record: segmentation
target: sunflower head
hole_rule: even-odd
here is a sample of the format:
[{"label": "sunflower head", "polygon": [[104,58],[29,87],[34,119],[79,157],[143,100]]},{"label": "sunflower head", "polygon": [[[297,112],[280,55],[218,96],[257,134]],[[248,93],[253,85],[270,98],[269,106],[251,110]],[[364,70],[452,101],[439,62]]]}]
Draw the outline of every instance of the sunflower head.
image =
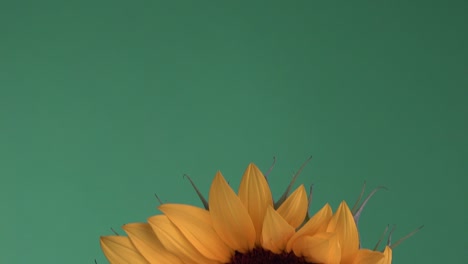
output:
[{"label": "sunflower head", "polygon": [[272,263],[297,264],[301,263],[356,264],[390,264],[392,260],[392,248],[403,240],[391,245],[391,231],[387,244],[382,251],[377,250],[383,236],[373,250],[360,248],[360,240],[357,225],[360,215],[366,203],[379,188],[375,189],[359,207],[364,190],[352,210],[344,200],[333,214],[330,204],[326,204],[311,217],[308,212],[311,197],[302,185],[291,192],[293,184],[305,164],[301,168],[278,200],[274,202],[267,178],[252,162],[244,172],[237,195],[231,188],[221,173],[217,172],[212,182],[208,201],[204,198],[191,179],[187,176],[203,203],[204,208],[181,204],[161,204],[158,208],[163,214],[149,217],[146,223],[133,223],[122,226],[128,236],[109,236],[101,237],[101,247],[108,260],[112,263],[164,263],[243,264]]}]

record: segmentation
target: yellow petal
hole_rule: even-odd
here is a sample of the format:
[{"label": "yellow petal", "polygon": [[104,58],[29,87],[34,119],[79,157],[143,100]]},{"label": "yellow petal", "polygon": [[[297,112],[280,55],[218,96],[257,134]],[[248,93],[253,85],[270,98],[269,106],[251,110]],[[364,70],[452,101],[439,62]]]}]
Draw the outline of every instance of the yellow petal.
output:
[{"label": "yellow petal", "polygon": [[216,260],[224,263],[228,263],[233,253],[231,249],[222,241],[213,228],[210,213],[206,210],[194,206],[181,204],[164,204],[158,207],[180,231],[187,239],[201,254],[210,259]]},{"label": "yellow petal", "polygon": [[301,185],[285,200],[277,210],[277,211],[292,227],[296,228],[300,226],[304,220],[308,209],[308,203],[307,194],[305,189],[303,185]]},{"label": "yellow petal", "polygon": [[264,176],[257,166],[252,163],[250,163],[245,171],[240,184],[238,195],[244,206],[246,207],[254,225],[256,232],[256,242],[258,246],[260,244],[261,230],[262,230],[263,220],[268,206],[273,206],[272,195],[268,184]]},{"label": "yellow petal", "polygon": [[264,220],[262,231],[262,247],[271,251],[274,253],[279,254],[283,252],[290,237],[295,233],[295,229],[291,226],[282,218],[280,214],[275,211],[272,206],[268,206],[266,214]]},{"label": "yellow petal", "polygon": [[229,186],[219,171],[215,177],[211,186],[209,196],[209,211],[212,219],[213,227],[221,239],[232,249],[244,253],[254,248],[256,235],[254,226],[247,210],[242,203],[239,198]]},{"label": "yellow petal", "polygon": [[332,211],[330,205],[326,204],[323,208],[316,213],[313,217],[309,219],[307,223],[294,234],[288,242],[286,249],[287,252],[290,252],[295,241],[298,238],[305,235],[311,236],[321,232],[325,232],[329,221],[332,216]]},{"label": "yellow petal", "polygon": [[313,263],[339,264],[341,260],[341,250],[337,235],[333,233],[319,233],[313,236],[302,236],[294,243],[293,250],[296,256],[304,256],[307,261]]},{"label": "yellow petal", "polygon": [[343,261],[346,262],[359,248],[359,237],[357,228],[352,214],[347,204],[343,201],[340,205],[336,213],[331,218],[327,228],[327,232],[333,232],[337,233],[338,237],[341,247],[342,251],[341,253]]},{"label": "yellow petal", "polygon": [[142,255],[141,256],[133,245],[128,237],[120,236],[103,236],[100,240],[101,247],[105,255],[111,264],[130,264],[128,263],[137,264],[149,264]]},{"label": "yellow petal", "polygon": [[145,223],[132,223],[125,225],[122,227],[128,235],[132,243],[135,247],[140,253],[149,263],[154,264],[184,264],[181,260],[165,249],[154,233],[152,229],[149,224]]},{"label": "yellow petal", "polygon": [[381,264],[391,264],[392,260],[392,249],[388,246],[386,246],[384,252],[383,251],[384,258],[378,263]]},{"label": "yellow petal", "polygon": [[202,263],[213,264],[218,262],[208,259],[201,254],[182,234],[172,222],[164,215],[159,215],[148,218],[148,221],[156,235],[160,241],[163,246],[169,251],[183,260],[184,263],[191,263],[195,264]]},{"label": "yellow petal", "polygon": [[359,249],[354,255],[352,259],[353,260],[347,260],[341,263],[346,264],[375,264],[380,264],[383,259],[384,261],[384,254],[380,252],[374,251],[367,249]]}]

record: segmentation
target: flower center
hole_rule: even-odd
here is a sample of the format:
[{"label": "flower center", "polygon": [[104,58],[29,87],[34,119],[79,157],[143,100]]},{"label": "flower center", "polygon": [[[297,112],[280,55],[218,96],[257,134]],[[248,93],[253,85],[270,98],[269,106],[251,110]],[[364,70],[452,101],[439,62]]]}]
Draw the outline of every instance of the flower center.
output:
[{"label": "flower center", "polygon": [[230,264],[262,264],[266,263],[275,264],[314,264],[309,262],[308,262],[302,257],[296,256],[293,252],[287,253],[285,252],[280,254],[276,254],[270,251],[266,250],[262,248],[256,248],[251,251],[244,254],[239,252],[235,252],[235,254],[232,258]]}]

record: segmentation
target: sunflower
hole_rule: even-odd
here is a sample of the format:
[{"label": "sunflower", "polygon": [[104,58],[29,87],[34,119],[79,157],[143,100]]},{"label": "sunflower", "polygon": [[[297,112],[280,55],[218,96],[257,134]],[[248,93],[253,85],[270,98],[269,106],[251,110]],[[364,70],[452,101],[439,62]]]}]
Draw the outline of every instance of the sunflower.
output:
[{"label": "sunflower", "polygon": [[130,223],[122,227],[128,236],[104,236],[100,239],[102,250],[109,261],[113,264],[157,264],[161,263],[176,264],[188,263],[193,264],[218,264],[222,263],[237,264],[278,263],[376,264],[390,264],[392,260],[392,247],[389,242],[382,251],[364,249],[360,248],[360,243],[357,222],[361,211],[371,194],[353,215],[352,211],[344,200],[339,206],[336,212],[332,212],[331,206],[327,204],[314,215],[310,217],[308,211],[310,200],[304,186],[300,185],[295,191],[289,193],[297,173],[281,198],[275,204],[267,179],[255,164],[251,163],[247,167],[240,184],[238,194],[234,192],[220,172],[216,174],[210,188],[208,202],[200,193],[189,177],[189,179],[202,200],[205,208],[201,208],[190,205],[162,203],[158,208],[163,214],[150,217],[146,223]]}]

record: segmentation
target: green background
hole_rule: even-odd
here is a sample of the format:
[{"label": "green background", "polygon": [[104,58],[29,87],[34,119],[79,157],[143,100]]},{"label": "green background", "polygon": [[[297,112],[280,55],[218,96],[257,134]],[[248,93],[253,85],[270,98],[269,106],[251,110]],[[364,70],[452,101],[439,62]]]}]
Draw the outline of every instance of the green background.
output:
[{"label": "green background", "polygon": [[260,1],[254,2],[196,1],[0,1],[0,174],[1,180],[0,263],[95,263],[107,263],[99,247],[99,236],[112,234],[111,227],[122,233],[120,227],[123,223],[144,221],[150,215],[158,214],[155,192],[165,201],[201,205],[183,174],[189,173],[203,192],[207,193],[215,172],[220,169],[235,189],[247,164],[254,161],[265,172],[276,155],[278,162],[270,177],[274,195],[278,197],[293,173],[310,154],[314,157],[297,182],[315,185],[312,213],[329,201],[335,209],[342,199],[354,203],[365,180],[370,188],[387,185],[389,192],[379,192],[364,211],[360,225],[364,247],[372,247],[387,224],[398,224],[393,238],[398,239],[424,223],[426,228],[394,250],[394,263],[468,263],[467,224],[468,92],[468,6],[465,1],[325,1]]}]

